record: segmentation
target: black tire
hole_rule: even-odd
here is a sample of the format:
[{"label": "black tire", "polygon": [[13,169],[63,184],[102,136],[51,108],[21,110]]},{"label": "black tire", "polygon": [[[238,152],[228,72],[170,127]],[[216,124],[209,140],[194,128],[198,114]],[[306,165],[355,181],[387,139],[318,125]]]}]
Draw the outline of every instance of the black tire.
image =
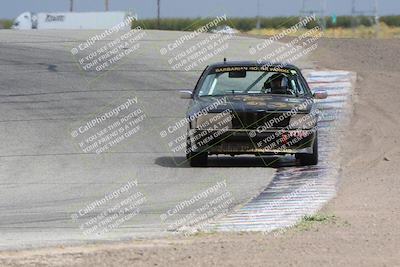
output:
[{"label": "black tire", "polygon": [[316,132],[313,147],[313,153],[311,154],[296,154],[295,156],[299,161],[302,166],[317,165],[318,163],[318,135]]},{"label": "black tire", "polygon": [[201,153],[191,153],[191,157],[189,158],[190,166],[193,167],[205,167],[207,166],[208,158],[208,154],[207,152],[203,152]]},{"label": "black tire", "polygon": [[208,158],[208,153],[206,152],[198,153],[192,152],[191,143],[189,138],[189,134],[187,134],[186,149],[186,157],[189,162],[191,167],[203,167],[207,166]]}]

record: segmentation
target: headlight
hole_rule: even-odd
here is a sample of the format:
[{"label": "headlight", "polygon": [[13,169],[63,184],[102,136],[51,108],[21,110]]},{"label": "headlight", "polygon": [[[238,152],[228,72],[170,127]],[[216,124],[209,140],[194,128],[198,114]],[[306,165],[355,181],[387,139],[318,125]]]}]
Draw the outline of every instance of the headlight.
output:
[{"label": "headlight", "polygon": [[310,113],[311,114],[298,114],[291,116],[289,125],[290,129],[311,129],[315,126],[317,122],[317,118],[314,114]]},{"label": "headlight", "polygon": [[221,129],[225,128],[230,129],[232,128],[232,117],[230,112],[228,111],[223,111],[225,112],[217,113],[209,113],[205,115],[200,115],[195,121],[194,128],[205,130],[203,129]]}]

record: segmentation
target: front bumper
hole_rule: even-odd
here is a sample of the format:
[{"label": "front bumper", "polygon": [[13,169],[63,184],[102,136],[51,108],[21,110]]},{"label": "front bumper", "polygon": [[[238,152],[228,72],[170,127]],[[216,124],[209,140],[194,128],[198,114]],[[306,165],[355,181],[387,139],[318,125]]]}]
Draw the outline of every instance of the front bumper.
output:
[{"label": "front bumper", "polygon": [[309,154],[313,153],[313,149],[316,133],[316,129],[306,130],[295,130],[273,129],[260,132],[255,130],[239,129],[231,129],[201,130],[193,129],[188,131],[188,140],[190,146],[190,150],[195,153],[204,152],[211,154],[228,154],[232,155],[243,154],[272,155],[270,154]]}]

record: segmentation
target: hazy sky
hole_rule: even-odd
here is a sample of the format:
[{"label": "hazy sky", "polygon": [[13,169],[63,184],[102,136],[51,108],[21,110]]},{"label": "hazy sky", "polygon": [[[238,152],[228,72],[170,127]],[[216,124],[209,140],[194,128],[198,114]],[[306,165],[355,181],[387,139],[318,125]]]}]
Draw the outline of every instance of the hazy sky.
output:
[{"label": "hazy sky", "polygon": [[[226,14],[231,17],[236,16],[255,16],[257,13],[257,0],[161,0],[161,15],[165,17],[179,17],[212,16]],[[69,0],[2,0],[0,8],[0,18],[13,18],[25,11],[39,12],[64,11],[69,11]],[[264,16],[297,15],[301,6],[302,0],[260,0],[261,4],[260,14]],[[156,0],[110,0],[110,10],[121,10],[125,11],[131,9],[139,15],[139,18],[144,18],[155,17],[156,13]],[[326,0],[328,8],[327,14],[349,14],[351,9],[351,0]],[[104,0],[75,0],[75,11],[99,11],[104,9]],[[400,14],[400,0],[378,0],[379,4],[379,14]],[[373,6],[373,0],[357,0],[359,9],[362,10],[372,10]],[[310,2],[320,2],[316,0],[307,0]]]}]

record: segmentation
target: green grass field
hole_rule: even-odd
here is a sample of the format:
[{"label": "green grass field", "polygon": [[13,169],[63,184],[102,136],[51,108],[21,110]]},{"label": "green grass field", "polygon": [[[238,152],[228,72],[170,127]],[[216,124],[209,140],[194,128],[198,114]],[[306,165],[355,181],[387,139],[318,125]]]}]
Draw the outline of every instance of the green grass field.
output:
[{"label": "green grass field", "polygon": [[[323,35],[328,38],[400,38],[400,16],[388,16],[380,18],[379,33],[377,33],[376,28],[371,17],[365,17],[361,16],[354,19],[349,16],[339,16],[335,25],[332,24],[331,18],[325,18],[326,24],[326,28]],[[277,34],[283,30],[295,25],[299,21],[299,17],[274,17],[272,18],[261,18],[260,22],[261,29],[255,29],[257,22],[257,18],[230,18],[225,22],[221,22],[221,24],[226,24],[242,32],[260,35],[264,35],[269,36]],[[160,29],[165,30],[190,31],[198,28],[213,20],[215,18],[169,18],[160,20]],[[158,24],[156,19],[146,19],[134,22],[133,27],[140,26],[146,29],[158,29]],[[297,36],[303,34],[307,29],[303,29],[291,34],[291,36]],[[312,28],[319,25],[314,21],[307,25],[308,29]],[[354,22],[358,26],[351,28]]]},{"label": "green grass field", "polygon": [[[378,34],[376,27],[359,26],[353,29],[351,28],[342,28],[344,27],[330,28],[324,30],[323,36],[327,38],[378,38],[383,39],[400,38],[400,27],[389,27],[384,23],[380,23]],[[246,33],[265,36],[272,36],[280,33],[285,28],[277,29],[270,28],[268,29],[254,29]],[[303,34],[307,31],[304,29],[292,33],[288,36],[298,36]]]},{"label": "green grass field", "polygon": [[0,19],[0,29],[10,29],[13,23],[13,21],[11,20]]}]

